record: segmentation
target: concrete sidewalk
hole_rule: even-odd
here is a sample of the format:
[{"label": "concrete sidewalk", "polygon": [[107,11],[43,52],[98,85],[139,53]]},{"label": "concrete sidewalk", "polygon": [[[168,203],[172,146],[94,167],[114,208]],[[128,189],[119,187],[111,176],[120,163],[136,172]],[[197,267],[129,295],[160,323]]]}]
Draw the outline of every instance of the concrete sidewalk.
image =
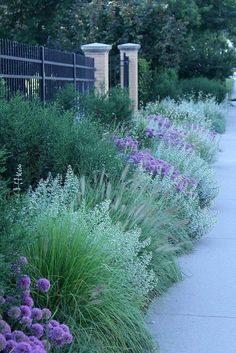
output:
[{"label": "concrete sidewalk", "polygon": [[220,192],[215,205],[218,212],[218,222],[211,234],[201,240],[197,245],[195,252],[179,259],[183,272],[186,276],[183,281],[174,286],[162,297],[155,300],[151,306],[148,320],[151,332],[160,346],[160,353],[236,353],[236,104],[230,108],[227,119],[227,133],[222,137],[220,158],[215,168],[220,187]]}]

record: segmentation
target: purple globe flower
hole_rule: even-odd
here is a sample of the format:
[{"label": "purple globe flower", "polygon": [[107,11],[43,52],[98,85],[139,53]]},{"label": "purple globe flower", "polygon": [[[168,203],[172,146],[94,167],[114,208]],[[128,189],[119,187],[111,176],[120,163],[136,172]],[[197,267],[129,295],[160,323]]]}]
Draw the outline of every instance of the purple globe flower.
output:
[{"label": "purple globe flower", "polygon": [[37,337],[33,336],[29,336],[29,340],[32,347],[36,347],[38,346],[42,348],[44,348],[43,342],[40,341]]},{"label": "purple globe flower", "polygon": [[70,331],[68,326],[64,324],[62,324],[61,323],[60,328],[62,328],[64,332],[69,333]]},{"label": "purple globe flower", "polygon": [[15,353],[32,353],[32,349],[29,343],[23,342],[18,343],[15,347],[14,352]]},{"label": "purple globe flower", "polygon": [[49,280],[45,278],[42,278],[38,280],[37,283],[37,287],[39,291],[43,293],[47,293],[50,288],[50,282]]},{"label": "purple globe flower", "polygon": [[49,320],[52,315],[51,311],[49,309],[45,308],[43,309],[42,310],[42,315],[44,320]]},{"label": "purple globe flower", "polygon": [[4,334],[11,333],[11,329],[7,322],[3,320],[0,320],[0,333]]},{"label": "purple globe flower", "polygon": [[6,342],[6,340],[3,334],[0,334],[0,351],[1,351],[5,348],[7,340]]},{"label": "purple globe flower", "polygon": [[5,337],[7,341],[12,339],[12,334],[10,333],[5,333]]},{"label": "purple globe flower", "polygon": [[31,326],[31,330],[33,334],[34,335],[38,338],[42,337],[44,333],[44,329],[43,325],[36,323]]},{"label": "purple globe flower", "polygon": [[21,305],[20,308],[21,312],[21,316],[24,317],[30,317],[31,315],[31,310],[29,306],[25,305]]},{"label": "purple globe flower", "polygon": [[55,320],[50,320],[49,323],[52,327],[58,327],[59,326],[59,322]]},{"label": "purple globe flower", "polygon": [[58,327],[54,327],[52,330],[52,339],[57,341],[62,339],[65,333],[63,329],[59,326]]},{"label": "purple globe flower", "polygon": [[22,294],[22,299],[24,299],[26,297],[30,296],[30,291],[31,290],[27,289],[23,291]]},{"label": "purple globe flower", "polygon": [[12,339],[16,341],[17,342],[23,342],[27,340],[27,338],[23,331],[17,330],[16,330],[12,332]]},{"label": "purple globe flower", "polygon": [[13,350],[16,346],[17,344],[18,343],[13,340],[8,340],[6,343],[5,350],[4,348],[4,353],[9,353],[14,352]]},{"label": "purple globe flower", "polygon": [[16,319],[20,317],[21,315],[21,311],[20,307],[14,306],[10,307],[10,308],[7,313],[10,318]]},{"label": "purple globe flower", "polygon": [[71,344],[73,339],[73,335],[72,337],[71,333],[67,332],[64,334],[63,340],[64,339],[65,344]]},{"label": "purple globe flower", "polygon": [[20,323],[28,328],[30,328],[30,327],[32,324],[32,319],[30,317],[26,316],[25,316],[21,318]]},{"label": "purple globe flower", "polygon": [[30,296],[26,296],[23,300],[23,304],[31,308],[32,308],[34,304],[33,300]]},{"label": "purple globe flower", "polygon": [[29,289],[31,284],[31,280],[29,276],[21,276],[23,277],[19,278],[18,283],[17,283],[20,288],[23,289],[27,289],[27,290]]},{"label": "purple globe flower", "polygon": [[42,310],[38,308],[34,308],[33,310],[32,308],[31,314],[31,318],[36,321],[40,321],[42,319],[43,315]]},{"label": "purple globe flower", "polygon": [[19,260],[19,264],[23,266],[28,264],[28,259],[24,256],[20,256]]},{"label": "purple globe flower", "polygon": [[32,353],[46,353],[45,349],[40,347],[35,347],[32,349]]}]

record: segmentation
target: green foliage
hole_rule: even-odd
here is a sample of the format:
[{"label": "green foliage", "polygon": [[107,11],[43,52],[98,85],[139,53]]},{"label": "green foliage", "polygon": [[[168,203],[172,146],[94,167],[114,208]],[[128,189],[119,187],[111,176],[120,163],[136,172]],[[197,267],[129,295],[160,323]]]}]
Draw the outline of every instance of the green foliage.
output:
[{"label": "green foliage", "polygon": [[141,103],[141,105],[146,104],[150,99],[152,83],[152,76],[151,72],[150,63],[144,58],[139,58],[138,63],[138,92],[139,100]]},{"label": "green foliage", "polygon": [[55,99],[57,103],[62,110],[65,111],[72,110],[76,110],[77,96],[77,92],[76,92],[74,84],[67,84],[67,85],[59,90],[56,95]]},{"label": "green foliage", "polygon": [[227,90],[226,84],[218,80],[209,79],[205,77],[197,77],[190,79],[180,80],[180,84],[182,91],[182,92],[185,96],[189,94],[197,98],[198,98],[201,93],[201,98],[212,96],[213,97],[220,103],[221,102],[226,98]]},{"label": "green foliage", "polygon": [[177,99],[181,93],[181,88],[178,81],[178,75],[175,69],[165,69],[160,72],[156,72],[154,76],[152,93],[154,101],[158,99],[162,99],[168,97],[175,99]]},{"label": "green foliage", "polygon": [[[5,150],[0,149],[0,290],[8,286],[8,282],[10,270],[10,266],[12,262],[16,255],[20,253],[25,245],[30,243],[30,239],[26,235],[23,230],[20,219],[20,214],[23,204],[23,199],[18,195],[13,195],[8,187],[8,183],[3,177],[6,171],[5,165],[9,157]],[[15,181],[16,185],[20,183],[20,179],[16,178]]]},{"label": "green foliage", "polygon": [[5,148],[9,155],[7,162],[7,177],[11,178],[15,175],[18,164],[22,164],[24,187],[34,185],[41,178],[46,178],[49,172],[52,172],[54,176],[58,173],[64,174],[69,163],[76,173],[80,173],[84,175],[92,175],[94,171],[102,171],[105,167],[109,177],[115,177],[117,170],[122,167],[123,163],[117,154],[116,149],[111,141],[107,138],[98,122],[87,119],[82,119],[78,122],[74,117],[74,113],[70,111],[65,112],[56,104],[49,105],[45,107],[38,101],[26,101],[22,96],[17,96],[9,101],[1,100],[0,121],[0,147]]},{"label": "green foliage", "polygon": [[118,87],[110,89],[108,93],[100,92],[94,92],[87,95],[83,95],[79,96],[79,111],[87,116],[93,117],[94,119],[103,123],[107,125],[128,124],[131,122],[132,114],[132,103],[126,91],[125,91]]},{"label": "green foliage", "polygon": [[[222,79],[227,78],[235,65],[235,56],[234,49],[229,47],[229,39],[232,43],[236,42],[235,22],[236,18],[236,5],[234,0],[215,1],[211,0],[165,0],[135,1],[131,0],[123,1],[104,1],[96,0],[92,1],[72,0],[61,1],[49,0],[42,2],[38,0],[14,0],[10,1],[2,0],[0,11],[0,37],[32,43],[46,44],[52,47],[78,51],[82,43],[97,42],[113,43],[115,47],[119,44],[127,42],[137,42],[141,44],[141,55],[150,62],[152,69],[159,68],[172,68],[179,69],[182,77],[203,76],[210,78]],[[118,50],[113,48],[114,53]]]}]

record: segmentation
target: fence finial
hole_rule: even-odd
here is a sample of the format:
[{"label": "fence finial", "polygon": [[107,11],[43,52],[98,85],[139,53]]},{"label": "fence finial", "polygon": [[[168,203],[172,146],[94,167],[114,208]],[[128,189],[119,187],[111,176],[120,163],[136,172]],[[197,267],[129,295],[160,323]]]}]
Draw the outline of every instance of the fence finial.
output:
[{"label": "fence finial", "polygon": [[108,91],[109,87],[109,59],[108,61],[109,52],[113,46],[109,45],[100,43],[92,43],[90,44],[82,45],[81,48],[87,57],[88,56],[94,58],[96,71],[95,72],[95,78],[96,80],[95,85],[98,90],[99,90],[103,89],[106,93]]}]

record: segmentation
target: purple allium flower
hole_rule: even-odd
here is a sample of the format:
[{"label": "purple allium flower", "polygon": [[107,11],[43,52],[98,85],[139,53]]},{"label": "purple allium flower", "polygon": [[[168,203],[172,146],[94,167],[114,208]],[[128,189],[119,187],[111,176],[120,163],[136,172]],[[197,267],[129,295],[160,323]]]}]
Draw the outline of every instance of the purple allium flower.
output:
[{"label": "purple allium flower", "polygon": [[31,345],[36,347],[37,346],[41,347],[42,348],[44,347],[43,342],[40,341],[37,337],[33,336],[29,336],[29,340]]},{"label": "purple allium flower", "polygon": [[3,320],[0,320],[0,333],[4,334],[11,333],[11,329],[7,322]]},{"label": "purple allium flower", "polygon": [[24,266],[25,265],[29,264],[28,263],[28,259],[24,256],[20,256],[19,260],[19,264]]},{"label": "purple allium flower", "polygon": [[16,319],[20,317],[21,315],[21,311],[20,307],[14,306],[10,307],[10,308],[7,313],[10,318]]},{"label": "purple allium flower", "polygon": [[31,308],[32,308],[34,304],[33,300],[30,296],[26,296],[23,300],[23,304],[30,307]]},{"label": "purple allium flower", "polygon": [[36,323],[32,325],[31,328],[33,334],[38,338],[42,337],[44,333],[44,329],[43,325],[39,324],[40,323]]},{"label": "purple allium flower", "polygon": [[5,333],[5,337],[7,341],[12,339],[12,334],[10,333]]},{"label": "purple allium flower", "polygon": [[73,337],[70,332],[65,332],[64,336],[63,339],[64,337],[64,342],[67,344],[71,344],[73,339]]},{"label": "purple allium flower", "polygon": [[31,284],[31,280],[29,276],[21,276],[23,277],[19,278],[18,282],[18,286],[22,289],[29,289]]},{"label": "purple allium flower", "polygon": [[33,308],[31,312],[31,318],[36,321],[40,321],[42,319],[43,315],[42,310],[38,308]]},{"label": "purple allium flower", "polygon": [[22,294],[22,299],[24,299],[26,297],[30,296],[30,291],[31,290],[27,289],[23,291]]},{"label": "purple allium flower", "polygon": [[32,350],[30,344],[25,342],[21,342],[17,344],[14,350],[14,353],[32,353]]},{"label": "purple allium flower", "polygon": [[45,349],[40,347],[35,347],[32,349],[32,353],[46,353]]},{"label": "purple allium flower", "polygon": [[3,305],[5,302],[6,301],[4,297],[2,296],[0,296],[0,305]]},{"label": "purple allium flower", "polygon": [[4,353],[10,353],[14,352],[13,350],[16,346],[17,344],[14,340],[10,339],[12,340],[8,340],[6,343],[5,350],[4,348]]},{"label": "purple allium flower", "polygon": [[156,136],[156,132],[155,129],[151,128],[146,128],[144,132],[146,137],[152,138],[152,137]]},{"label": "purple allium flower", "polygon": [[70,331],[68,326],[64,324],[62,324],[61,323],[60,328],[62,328],[64,332],[69,333]]},{"label": "purple allium flower", "polygon": [[117,136],[114,140],[117,147],[122,149],[126,149],[128,148],[132,150],[137,150],[138,148],[138,141],[133,138],[129,136],[127,136],[123,138],[117,138]]},{"label": "purple allium flower", "polygon": [[23,342],[27,340],[27,338],[23,331],[17,330],[16,330],[12,332],[12,339],[16,341],[17,342]]},{"label": "purple allium flower", "polygon": [[50,288],[50,282],[49,280],[45,278],[42,278],[38,280],[37,283],[37,287],[39,291],[43,293],[47,293]]},{"label": "purple allium flower", "polygon": [[42,310],[42,315],[44,320],[49,320],[52,315],[51,311],[49,309],[45,308],[43,309]]},{"label": "purple allium flower", "polygon": [[65,333],[63,329],[59,326],[58,327],[54,327],[52,330],[51,337],[54,342],[57,343],[61,344],[63,341],[63,340]]},{"label": "purple allium flower", "polygon": [[58,327],[60,325],[58,321],[54,320],[50,320],[49,323],[52,327]]},{"label": "purple allium flower", "polygon": [[25,305],[21,305],[20,308],[21,312],[21,316],[24,317],[30,317],[31,315],[31,310],[29,306]]},{"label": "purple allium flower", "polygon": [[0,334],[0,351],[1,351],[5,348],[6,344],[6,340],[3,334]]},{"label": "purple allium flower", "polygon": [[28,328],[30,327],[32,323],[32,319],[31,318],[27,316],[23,316],[20,321],[20,323]]}]

